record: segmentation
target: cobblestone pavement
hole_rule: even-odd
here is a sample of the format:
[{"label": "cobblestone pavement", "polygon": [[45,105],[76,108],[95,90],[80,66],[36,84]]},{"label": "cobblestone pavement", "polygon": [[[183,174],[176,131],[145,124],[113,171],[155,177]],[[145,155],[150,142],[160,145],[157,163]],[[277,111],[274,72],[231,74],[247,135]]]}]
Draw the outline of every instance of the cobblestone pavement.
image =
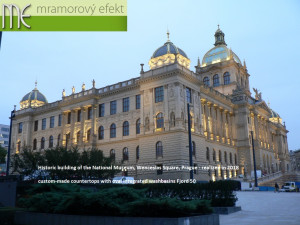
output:
[{"label": "cobblestone pavement", "polygon": [[286,225],[300,225],[300,193],[288,193],[260,192],[237,192],[238,200],[236,205],[242,207],[242,211],[241,211],[227,215],[220,215],[220,225]]}]

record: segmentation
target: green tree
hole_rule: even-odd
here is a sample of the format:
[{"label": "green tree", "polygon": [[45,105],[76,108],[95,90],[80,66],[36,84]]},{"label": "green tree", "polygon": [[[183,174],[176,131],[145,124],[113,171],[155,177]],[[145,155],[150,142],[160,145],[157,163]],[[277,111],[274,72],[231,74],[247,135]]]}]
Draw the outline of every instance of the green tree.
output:
[{"label": "green tree", "polygon": [[75,178],[79,179],[84,178],[94,178],[103,179],[113,177],[118,171],[109,169],[107,170],[93,168],[89,169],[83,169],[85,165],[90,167],[95,166],[99,167],[102,166],[109,167],[115,162],[109,157],[105,157],[102,151],[97,149],[91,149],[80,152],[78,148],[73,148],[69,149],[62,147],[58,147],[53,149],[48,149],[44,151],[39,152],[26,148],[18,154],[13,154],[11,164],[13,172],[23,175],[27,176],[37,172],[37,171],[41,172],[38,167],[41,166],[45,166],[53,168],[53,169],[46,170],[51,178],[60,179],[68,179]]},{"label": "green tree", "polygon": [[0,162],[1,164],[6,162],[5,158],[7,154],[7,150],[3,147],[0,145]]},{"label": "green tree", "polygon": [[45,160],[41,152],[34,152],[30,149],[28,148],[24,148],[20,153],[12,155],[12,159],[11,163],[12,171],[21,175],[29,176],[33,174],[34,172],[38,170],[38,166],[41,165],[45,164]]}]

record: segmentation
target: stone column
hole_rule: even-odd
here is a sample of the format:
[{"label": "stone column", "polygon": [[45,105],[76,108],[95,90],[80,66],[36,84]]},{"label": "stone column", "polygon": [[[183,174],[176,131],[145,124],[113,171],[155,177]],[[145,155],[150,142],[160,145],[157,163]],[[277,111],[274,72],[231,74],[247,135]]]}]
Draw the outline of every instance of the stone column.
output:
[{"label": "stone column", "polygon": [[92,132],[92,147],[95,148],[96,148],[97,142],[97,128],[96,124],[97,125],[96,121],[97,117],[97,104],[93,104],[92,107],[92,124],[91,128]]},{"label": "stone column", "polygon": [[85,142],[85,128],[86,112],[86,107],[82,106],[81,107],[81,115],[82,113],[81,118],[81,147],[83,147]]},{"label": "stone column", "polygon": [[76,135],[74,131],[76,120],[77,122],[76,117],[76,110],[72,109],[71,112],[71,119],[70,134],[70,145],[71,147],[74,143],[76,139],[75,135]]},{"label": "stone column", "polygon": [[164,128],[165,130],[169,130],[169,111],[168,102],[169,104],[168,99],[168,85],[164,85],[164,96],[163,109],[164,113],[163,111],[164,115]]}]

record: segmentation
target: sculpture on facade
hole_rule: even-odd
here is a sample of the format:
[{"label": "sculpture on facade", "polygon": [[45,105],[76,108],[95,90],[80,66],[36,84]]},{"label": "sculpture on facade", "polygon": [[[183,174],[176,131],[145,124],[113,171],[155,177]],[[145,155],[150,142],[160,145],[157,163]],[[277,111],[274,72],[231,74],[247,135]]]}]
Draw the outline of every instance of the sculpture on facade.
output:
[{"label": "sculpture on facade", "polygon": [[253,88],[253,90],[255,93],[255,98],[258,102],[259,101],[262,99],[262,95],[261,97],[262,93],[260,92],[259,91],[259,90],[255,88]]}]

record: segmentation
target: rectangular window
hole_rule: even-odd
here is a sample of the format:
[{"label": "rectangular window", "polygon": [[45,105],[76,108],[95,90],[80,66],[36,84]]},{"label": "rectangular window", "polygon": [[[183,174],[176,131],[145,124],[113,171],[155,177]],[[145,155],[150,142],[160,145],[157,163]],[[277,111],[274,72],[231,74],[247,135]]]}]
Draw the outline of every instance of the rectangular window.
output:
[{"label": "rectangular window", "polygon": [[67,115],[67,124],[71,124],[71,112],[68,112]]},{"label": "rectangular window", "polygon": [[22,133],[23,125],[22,121],[21,123],[19,123],[18,133]]},{"label": "rectangular window", "polygon": [[46,128],[46,118],[42,119],[42,130],[45,130]]},{"label": "rectangular window", "polygon": [[78,110],[77,113],[77,122],[81,122],[81,110]]},{"label": "rectangular window", "polygon": [[160,164],[155,165],[157,166],[157,175],[162,175],[163,173],[163,166],[164,165]]},{"label": "rectangular window", "polygon": [[123,112],[128,112],[129,110],[129,97],[125,98],[123,98]]},{"label": "rectangular window", "polygon": [[1,131],[5,132],[9,132],[9,128],[5,128],[3,127],[2,126]]},{"label": "rectangular window", "polygon": [[191,89],[190,88],[186,88],[186,98],[188,103],[192,103],[191,93]]},{"label": "rectangular window", "polygon": [[92,107],[88,107],[87,114],[87,118],[88,120],[92,119]]},{"label": "rectangular window", "polygon": [[112,115],[116,114],[117,108],[116,101],[111,101],[110,104],[110,115]]},{"label": "rectangular window", "polygon": [[59,114],[58,119],[58,126],[61,126],[62,120],[62,116],[63,115]]},{"label": "rectangular window", "polygon": [[164,98],[164,89],[162,85],[161,87],[159,87],[155,88],[155,103],[159,102],[163,102]]},{"label": "rectangular window", "polygon": [[105,104],[103,103],[104,104],[99,104],[99,117],[104,117],[105,113]]},{"label": "rectangular window", "polygon": [[38,131],[38,121],[37,119],[34,123],[34,131]]},{"label": "rectangular window", "polygon": [[50,128],[53,128],[54,126],[55,118],[56,117],[52,116],[50,118]]},{"label": "rectangular window", "polygon": [[141,96],[140,95],[136,95],[136,109],[140,109],[140,98]]}]

